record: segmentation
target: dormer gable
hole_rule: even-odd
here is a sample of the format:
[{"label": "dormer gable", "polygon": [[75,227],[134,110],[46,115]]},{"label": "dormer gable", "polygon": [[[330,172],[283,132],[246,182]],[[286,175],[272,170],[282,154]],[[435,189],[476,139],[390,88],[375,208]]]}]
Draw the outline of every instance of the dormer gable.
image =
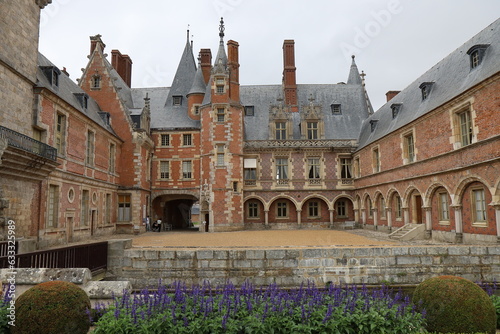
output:
[{"label": "dormer gable", "polygon": [[85,112],[88,108],[88,103],[89,97],[87,93],[73,93],[74,95],[77,99],[80,105]]},{"label": "dormer gable", "polygon": [[57,89],[59,86],[59,76],[61,75],[61,71],[55,66],[40,66],[40,68],[52,86],[52,88]]},{"label": "dormer gable", "polygon": [[421,90],[422,101],[426,100],[429,96],[431,92],[434,82],[422,82],[419,87]]},{"label": "dormer gable", "polygon": [[470,59],[470,68],[473,69],[480,65],[482,62],[486,50],[489,46],[489,44],[478,44],[473,46],[467,51],[467,55],[469,55]]},{"label": "dormer gable", "polygon": [[394,103],[391,105],[392,115],[392,119],[395,119],[397,117],[401,110],[403,104],[401,103]]}]

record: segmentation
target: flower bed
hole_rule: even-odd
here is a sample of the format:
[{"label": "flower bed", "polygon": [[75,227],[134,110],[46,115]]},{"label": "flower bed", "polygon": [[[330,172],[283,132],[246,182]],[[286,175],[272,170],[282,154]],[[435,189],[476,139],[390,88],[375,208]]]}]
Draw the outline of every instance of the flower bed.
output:
[{"label": "flower bed", "polygon": [[276,285],[257,287],[247,282],[238,288],[230,283],[223,286],[213,287],[207,282],[201,286],[188,287],[182,283],[178,282],[169,286],[161,285],[154,291],[144,290],[138,293],[126,294],[107,307],[101,306],[94,311],[98,319],[95,324],[94,334],[133,333],[298,333],[420,333],[424,324],[424,315],[416,312],[408,297],[399,292],[395,292],[385,286],[372,290],[363,287],[330,285],[326,288],[319,288],[310,282],[295,289],[282,289]]}]

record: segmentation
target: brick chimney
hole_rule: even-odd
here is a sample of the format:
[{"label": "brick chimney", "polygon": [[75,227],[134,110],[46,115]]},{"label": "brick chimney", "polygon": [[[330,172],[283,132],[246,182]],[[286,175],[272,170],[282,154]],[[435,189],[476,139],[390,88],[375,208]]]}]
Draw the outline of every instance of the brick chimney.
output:
[{"label": "brick chimney", "polygon": [[114,68],[129,87],[131,86],[132,61],[128,55],[122,55],[119,50],[112,50],[112,64],[113,68]]},{"label": "brick chimney", "polygon": [[399,93],[401,92],[399,91],[388,91],[386,94],[386,98],[388,103],[391,99],[392,99]]},{"label": "brick chimney", "polygon": [[211,63],[212,57],[211,50],[209,49],[201,49],[200,51],[201,61],[201,65],[205,84],[208,84],[210,78],[212,65]]},{"label": "brick chimney", "polygon": [[230,70],[230,74],[229,78],[230,84],[230,92],[229,96],[231,100],[239,102],[240,99],[239,94],[239,66],[240,68],[238,50],[239,46],[238,42],[231,40],[227,41],[228,51],[228,67]]},{"label": "brick chimney", "polygon": [[98,34],[94,36],[90,36],[91,43],[90,50],[90,55],[92,55],[97,45],[100,45],[101,51],[104,51],[105,45],[102,41],[101,36],[102,35]]},{"label": "brick chimney", "polygon": [[283,44],[283,57],[284,61],[283,79],[284,101],[285,105],[289,106],[291,111],[298,112],[297,97],[296,70],[295,64],[294,53],[294,40],[285,40]]}]

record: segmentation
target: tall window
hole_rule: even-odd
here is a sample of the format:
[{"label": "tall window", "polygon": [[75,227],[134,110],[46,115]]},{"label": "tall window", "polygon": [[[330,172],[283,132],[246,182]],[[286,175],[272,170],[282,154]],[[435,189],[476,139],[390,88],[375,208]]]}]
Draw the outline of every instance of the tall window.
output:
[{"label": "tall window", "polygon": [[182,164],[182,171],[183,179],[191,179],[192,177],[192,162],[190,161],[183,161]]},{"label": "tall window", "polygon": [[101,87],[101,76],[97,75],[94,75],[91,80],[91,89],[100,89]]},{"label": "tall window", "polygon": [[131,196],[129,195],[119,195],[118,198],[118,221],[130,221],[131,219]]},{"label": "tall window", "polygon": [[225,82],[224,78],[216,78],[216,93],[220,94],[224,93]]},{"label": "tall window", "polygon": [[470,111],[469,110],[458,113],[457,116],[459,121],[460,137],[462,146],[466,146],[472,144],[473,130]]},{"label": "tall window", "polygon": [[319,179],[320,177],[320,159],[318,158],[308,158],[308,178],[311,179]]},{"label": "tall window", "polygon": [[225,120],[225,109],[223,108],[217,108],[217,122],[224,122]]},{"label": "tall window", "polygon": [[288,217],[287,202],[278,202],[277,205],[277,217],[279,218],[283,218]]},{"label": "tall window", "polygon": [[192,144],[192,135],[190,134],[183,134],[183,146],[191,146]]},{"label": "tall window", "polygon": [[361,170],[360,161],[359,157],[356,157],[354,161],[355,178],[356,177],[361,177]]},{"label": "tall window", "polygon": [[484,189],[476,189],[472,191],[473,208],[474,218],[475,222],[485,223],[487,219],[486,211],[485,198],[485,194]]},{"label": "tall window", "polygon": [[396,218],[402,219],[402,203],[401,199],[399,195],[396,195],[395,198],[395,214]]},{"label": "tall window", "polygon": [[217,166],[225,166],[225,149],[223,144],[218,144],[217,147]]},{"label": "tall window", "polygon": [[307,139],[311,140],[315,140],[318,139],[318,122],[307,122]]},{"label": "tall window", "polygon": [[89,217],[89,201],[90,197],[89,192],[88,190],[84,190],[82,191],[81,216],[81,224],[82,226],[86,226],[88,225]]},{"label": "tall window", "polygon": [[115,171],[115,159],[116,149],[115,144],[111,143],[110,143],[109,150],[109,171],[110,173],[114,173]]},{"label": "tall window", "polygon": [[170,177],[170,166],[169,161],[160,161],[160,178],[163,179],[169,179]]},{"label": "tall window", "polygon": [[319,217],[319,202],[315,201],[310,201],[308,204],[308,216],[311,217]]},{"label": "tall window", "polygon": [[253,158],[248,158],[244,159],[244,175],[245,185],[255,185],[256,177],[256,175],[257,159]]},{"label": "tall window", "polygon": [[111,199],[111,194],[106,194],[105,201],[105,212],[104,219],[105,219],[104,223],[107,224],[111,224],[111,210],[112,206]]},{"label": "tall window", "polygon": [[55,146],[57,150],[57,152],[60,156],[64,156],[65,155],[65,151],[66,129],[66,116],[61,114],[57,114],[56,122],[55,141]]},{"label": "tall window", "polygon": [[288,159],[286,158],[277,158],[276,161],[276,179],[280,180],[284,179],[288,179]]},{"label": "tall window", "polygon": [[347,179],[352,178],[352,159],[350,158],[340,158],[341,168],[341,178],[343,179]]},{"label": "tall window", "polygon": [[442,221],[449,221],[450,217],[449,216],[449,209],[448,194],[445,192],[443,192],[438,194],[439,204],[439,220]]},{"label": "tall window", "polygon": [[278,140],[283,140],[287,139],[286,136],[286,122],[276,122],[275,124],[276,130],[276,134],[275,139]]},{"label": "tall window", "polygon": [[87,148],[86,165],[91,166],[93,166],[94,162],[95,142],[95,133],[89,130],[87,134]]},{"label": "tall window", "polygon": [[335,204],[337,215],[339,217],[347,217],[346,202],[343,200],[338,200]]},{"label": "tall window", "polygon": [[374,172],[380,172],[380,157],[378,148],[374,148],[376,149],[373,149],[373,168]]},{"label": "tall window", "polygon": [[161,137],[161,146],[170,146],[170,135],[168,134],[162,134]]},{"label": "tall window", "polygon": [[48,213],[47,226],[50,227],[54,228],[58,227],[59,195],[59,186],[55,185],[50,185],[49,187],[48,206]]},{"label": "tall window", "polygon": [[404,137],[405,158],[407,159],[408,163],[414,162],[415,158],[414,149],[414,139],[413,134],[409,134]]},{"label": "tall window", "polygon": [[257,218],[259,217],[258,208],[258,203],[253,201],[249,202],[248,203],[248,218]]},{"label": "tall window", "polygon": [[367,200],[367,202],[368,216],[371,217],[373,216],[373,208],[372,201],[369,197]]}]

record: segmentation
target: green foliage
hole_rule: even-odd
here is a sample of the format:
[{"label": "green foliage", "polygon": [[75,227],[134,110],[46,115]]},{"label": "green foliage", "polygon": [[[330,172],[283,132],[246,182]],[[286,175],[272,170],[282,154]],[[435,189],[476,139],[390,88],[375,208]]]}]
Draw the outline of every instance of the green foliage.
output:
[{"label": "green foliage", "polygon": [[89,298],[84,291],[72,283],[60,281],[51,281],[36,285],[21,295],[16,301],[16,326],[11,328],[13,334],[86,334],[90,327],[90,321],[87,313],[90,308],[90,302]]},{"label": "green foliage", "polygon": [[449,333],[479,333],[496,334],[496,316],[493,304],[488,294],[476,284],[463,278],[454,276],[441,276],[426,280],[417,286],[413,295],[413,300],[420,309],[426,311],[427,330],[432,332]]},{"label": "green foliage", "polygon": [[181,285],[175,285],[170,287],[161,287],[156,291],[142,291],[136,294],[127,294],[113,303],[95,324],[94,334],[152,334],[156,333],[201,334],[233,333],[240,334],[261,334],[268,333],[279,334],[324,333],[353,334],[405,334],[420,333],[424,322],[422,315],[415,311],[408,298],[385,287],[372,291],[365,288],[328,286],[328,289],[318,289],[314,285],[302,286],[300,288],[283,290],[275,285],[257,288],[248,284],[238,288],[229,284],[214,290],[209,286],[187,288]]},{"label": "green foliage", "polygon": [[500,296],[496,295],[491,295],[490,297],[494,305],[496,311],[497,319],[496,328],[499,329],[500,329]]}]

